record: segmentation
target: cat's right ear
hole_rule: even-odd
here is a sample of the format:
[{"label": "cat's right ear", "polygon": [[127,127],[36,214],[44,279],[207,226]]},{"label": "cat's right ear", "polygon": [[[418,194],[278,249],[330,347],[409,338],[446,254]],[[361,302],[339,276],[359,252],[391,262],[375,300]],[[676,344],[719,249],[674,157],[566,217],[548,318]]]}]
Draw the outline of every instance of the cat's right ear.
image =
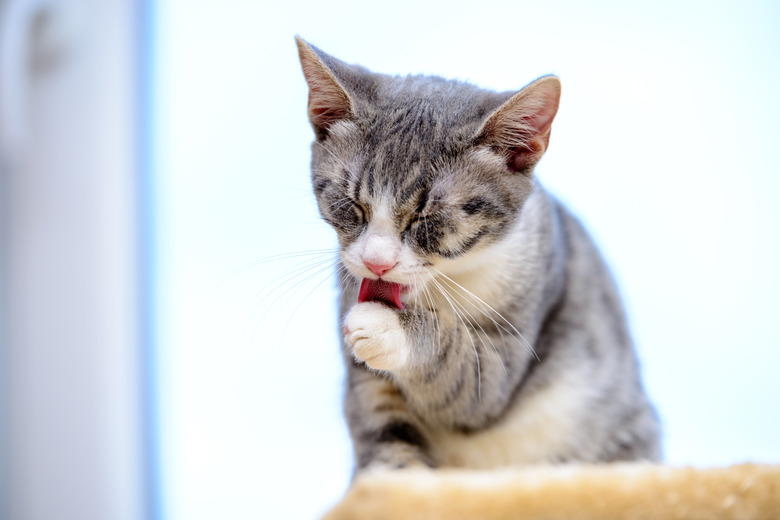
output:
[{"label": "cat's right ear", "polygon": [[495,111],[483,124],[478,134],[478,139],[506,157],[508,169],[515,172],[529,172],[546,151],[549,141],[552,123],[558,109],[561,92],[560,80],[553,76],[545,76],[532,83],[513,96]]},{"label": "cat's right ear", "polygon": [[334,60],[296,35],[296,41],[303,73],[309,86],[308,109],[309,118],[319,140],[327,136],[329,127],[338,121],[352,117],[353,104],[349,95],[335,76],[330,68],[325,64],[324,59]]}]

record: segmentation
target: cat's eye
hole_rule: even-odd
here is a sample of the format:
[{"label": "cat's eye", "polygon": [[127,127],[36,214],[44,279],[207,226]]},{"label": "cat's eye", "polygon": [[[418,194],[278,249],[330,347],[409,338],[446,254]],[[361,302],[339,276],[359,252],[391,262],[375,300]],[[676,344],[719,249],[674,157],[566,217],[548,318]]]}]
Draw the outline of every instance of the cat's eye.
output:
[{"label": "cat's eye", "polygon": [[363,206],[358,203],[353,201],[352,203],[352,207],[358,217],[360,223],[367,223],[367,215],[366,211]]},{"label": "cat's eye", "polygon": [[413,227],[416,224],[420,222],[427,217],[424,215],[420,213],[415,213],[410,220],[407,226],[406,227],[406,231],[410,231]]},{"label": "cat's eye", "polygon": [[431,212],[424,213],[414,213],[411,217],[404,231],[412,236],[417,236],[422,233],[426,235],[441,222],[437,213]]},{"label": "cat's eye", "polygon": [[327,222],[336,229],[346,232],[356,232],[368,222],[368,211],[366,207],[348,197],[343,197],[327,205],[323,214]]},{"label": "cat's eye", "polygon": [[430,216],[423,213],[428,203],[429,194],[428,191],[423,191],[421,195],[416,208],[406,228],[407,231],[411,230],[412,227],[417,223]]}]

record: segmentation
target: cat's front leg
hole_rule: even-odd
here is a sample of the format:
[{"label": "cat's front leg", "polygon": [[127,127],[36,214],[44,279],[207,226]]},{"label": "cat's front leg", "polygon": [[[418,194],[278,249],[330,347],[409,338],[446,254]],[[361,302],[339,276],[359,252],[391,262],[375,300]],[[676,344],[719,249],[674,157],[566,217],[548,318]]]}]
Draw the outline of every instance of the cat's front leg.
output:
[{"label": "cat's front leg", "polygon": [[344,326],[346,340],[356,359],[377,370],[396,371],[403,369],[409,361],[411,356],[411,346],[401,320],[400,311],[391,308],[381,303],[375,302],[362,302],[354,305],[345,318]]},{"label": "cat's front leg", "polygon": [[[352,435],[358,472],[370,467],[400,468],[421,467],[436,467],[436,461],[431,452],[430,440],[425,426],[418,417],[410,412],[406,398],[393,381],[399,375],[408,371],[415,361],[412,338],[415,338],[414,328],[410,328],[416,314],[410,309],[398,310],[377,302],[364,302],[353,305],[344,318],[344,332],[345,354],[355,360],[347,364],[347,391],[345,397],[345,413]],[[391,379],[386,374],[394,374]]]}]

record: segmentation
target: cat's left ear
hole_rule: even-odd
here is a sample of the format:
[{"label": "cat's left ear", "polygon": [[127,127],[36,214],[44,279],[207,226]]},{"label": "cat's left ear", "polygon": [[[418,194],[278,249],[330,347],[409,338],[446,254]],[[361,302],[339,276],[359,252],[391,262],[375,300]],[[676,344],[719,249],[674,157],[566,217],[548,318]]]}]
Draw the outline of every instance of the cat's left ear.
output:
[{"label": "cat's left ear", "polygon": [[[353,108],[352,100],[331,69],[334,65],[339,65],[338,61],[296,36],[296,42],[303,72],[309,87],[308,110],[309,118],[318,138],[324,138],[327,134],[328,128],[338,121],[351,117]],[[328,60],[332,62],[330,67],[322,60]]]},{"label": "cat's left ear", "polygon": [[558,109],[562,85],[556,76],[545,76],[535,81],[513,96],[490,115],[485,121],[478,132],[478,142],[488,145],[506,158],[508,168],[514,172],[528,172],[541,158],[548,146],[552,122]]}]

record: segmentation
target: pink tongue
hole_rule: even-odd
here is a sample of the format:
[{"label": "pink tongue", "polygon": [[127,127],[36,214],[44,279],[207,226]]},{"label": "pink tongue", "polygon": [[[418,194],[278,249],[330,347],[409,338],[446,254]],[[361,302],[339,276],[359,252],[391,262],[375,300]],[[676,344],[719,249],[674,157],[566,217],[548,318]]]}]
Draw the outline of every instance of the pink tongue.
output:
[{"label": "pink tongue", "polygon": [[402,310],[404,306],[400,299],[401,285],[395,283],[378,280],[372,280],[365,277],[361,284],[358,299],[358,303],[377,301]]}]

